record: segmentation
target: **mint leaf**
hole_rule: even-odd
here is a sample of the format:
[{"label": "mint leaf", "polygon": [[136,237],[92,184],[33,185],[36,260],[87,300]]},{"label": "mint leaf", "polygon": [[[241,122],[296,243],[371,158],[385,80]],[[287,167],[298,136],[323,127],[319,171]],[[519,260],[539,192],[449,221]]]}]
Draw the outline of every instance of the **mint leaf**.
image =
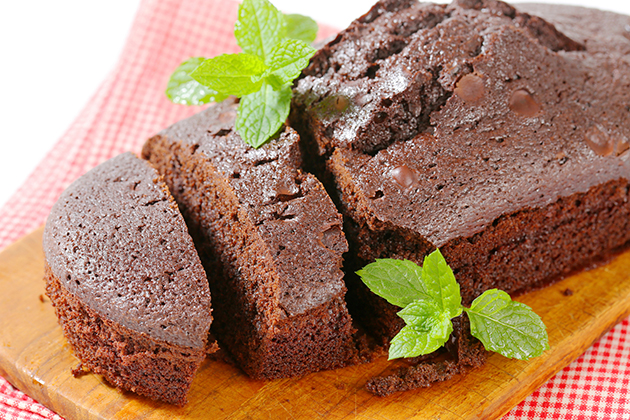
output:
[{"label": "mint leaf", "polygon": [[462,311],[460,289],[458,284],[451,269],[442,255],[438,248],[433,252],[425,257],[422,268],[422,278],[425,284],[427,292],[431,297],[437,301],[441,310],[447,312],[451,318],[460,315]]},{"label": "mint leaf", "polygon": [[202,85],[191,77],[190,73],[196,69],[206,58],[201,57],[193,57],[183,62],[172,74],[167,85],[166,94],[171,101],[178,104],[191,105],[202,105],[211,102],[219,102],[225,99],[227,95],[223,95],[207,87]]},{"label": "mint leaf", "polygon": [[383,298],[393,305],[401,307],[404,307],[416,300],[423,299],[430,299],[425,285],[422,280],[422,269],[414,263],[406,260],[384,259],[378,259],[376,262],[369,264],[357,272],[363,281],[372,292]]},{"label": "mint leaf", "polygon": [[286,14],[284,18],[286,29],[286,37],[290,39],[300,40],[309,44],[313,42],[316,38],[318,30],[318,25],[312,18],[298,14]]},{"label": "mint leaf", "polygon": [[192,78],[207,87],[215,91],[225,95],[233,95],[241,97],[257,91],[261,88],[262,84],[261,76],[265,72],[266,67],[262,61],[256,56],[240,53],[242,54],[225,54],[203,61],[191,74]]},{"label": "mint leaf", "polygon": [[486,349],[499,353],[506,357],[524,360],[541,355],[543,351],[549,348],[546,329],[540,317],[532,311],[530,307],[521,303],[513,301],[506,292],[491,288],[473,301],[470,309],[466,309],[470,322],[472,335],[480,340]]},{"label": "mint leaf", "polygon": [[263,82],[260,90],[243,97],[239,105],[235,127],[244,141],[255,148],[259,147],[263,144],[281,128],[289,114],[292,92],[290,86],[285,86],[279,90],[275,90],[269,83]]},{"label": "mint leaf", "polygon": [[299,76],[301,72],[308,64],[310,59],[316,50],[304,42],[299,40],[288,39],[283,41],[274,48],[270,53],[268,74],[272,74],[278,78],[281,84],[289,83]]},{"label": "mint leaf", "polygon": [[276,9],[268,0],[244,0],[239,7],[237,20],[234,33],[238,44],[242,49],[246,53],[258,56],[266,63],[269,64],[268,57],[276,45],[280,43],[284,36],[285,32],[284,25],[285,23],[283,14]]},{"label": "mint leaf", "polygon": [[441,347],[448,339],[453,330],[452,323],[447,315],[443,313],[439,313],[425,319],[421,326],[412,325],[408,325],[402,328],[400,332],[393,338],[390,344],[388,360],[404,357],[415,357],[433,352]]},{"label": "mint leaf", "polygon": [[408,325],[412,325],[423,330],[428,330],[432,326],[430,319],[437,316],[442,312],[438,306],[433,300],[426,299],[424,300],[419,300],[411,303],[397,313],[405,322]]}]

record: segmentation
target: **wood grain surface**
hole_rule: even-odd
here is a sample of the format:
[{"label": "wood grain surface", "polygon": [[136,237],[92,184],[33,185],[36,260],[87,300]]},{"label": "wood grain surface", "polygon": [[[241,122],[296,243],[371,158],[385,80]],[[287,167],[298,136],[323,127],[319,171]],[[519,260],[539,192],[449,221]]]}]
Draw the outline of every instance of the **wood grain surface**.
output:
[{"label": "wood grain surface", "polygon": [[[153,402],[130,393],[122,393],[110,386],[99,375],[89,374],[75,379],[70,372],[78,363],[62,334],[49,300],[40,298],[44,292],[41,240],[42,229],[38,229],[0,253],[0,373],[18,388],[68,419],[169,419],[173,418],[236,419],[349,419],[353,418],[386,420],[415,418],[424,419],[497,419],[584,351],[605,332],[630,313],[630,251],[622,254],[605,266],[573,276],[543,290],[530,293],[517,299],[534,308],[547,325],[551,349],[541,357],[527,361],[514,361],[493,353],[486,365],[432,387],[381,398],[373,396],[363,389],[367,380],[392,366],[384,358],[370,364],[308,375],[303,377],[268,381],[251,380],[234,366],[218,360],[205,360],[193,383],[188,403],[183,409]],[[563,293],[567,288],[574,292],[569,297]]]}]

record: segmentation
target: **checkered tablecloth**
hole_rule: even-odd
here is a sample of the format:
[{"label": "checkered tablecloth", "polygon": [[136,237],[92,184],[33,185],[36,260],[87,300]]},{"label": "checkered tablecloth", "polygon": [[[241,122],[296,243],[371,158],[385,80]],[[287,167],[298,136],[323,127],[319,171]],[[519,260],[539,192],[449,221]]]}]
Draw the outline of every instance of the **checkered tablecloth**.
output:
[{"label": "checkered tablecloth", "polygon": [[[76,120],[24,184],[0,211],[0,249],[44,223],[49,210],[63,189],[83,173],[107,159],[127,150],[138,152],[146,138],[163,128],[200,110],[171,104],[163,94],[169,74],[182,61],[191,56],[210,56],[238,50],[232,34],[238,4],[229,0],[147,0],[142,3],[118,64]],[[506,419],[630,419],[630,349],[629,320],[624,320],[579,358],[507,414]],[[11,386],[4,378],[0,377],[0,419],[61,419],[57,415]],[[331,34],[331,29],[324,29],[322,36]]]}]

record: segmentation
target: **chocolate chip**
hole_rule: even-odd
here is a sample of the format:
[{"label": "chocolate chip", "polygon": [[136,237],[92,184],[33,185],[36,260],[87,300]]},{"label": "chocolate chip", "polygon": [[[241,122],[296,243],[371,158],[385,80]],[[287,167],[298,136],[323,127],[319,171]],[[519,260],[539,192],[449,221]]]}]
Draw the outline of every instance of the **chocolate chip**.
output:
[{"label": "chocolate chip", "polygon": [[592,127],[586,132],[585,140],[588,146],[598,155],[603,157],[608,156],[612,154],[614,150],[614,141],[609,135],[601,129],[597,127]]},{"label": "chocolate chip", "polygon": [[405,165],[397,167],[391,171],[391,175],[395,182],[399,185],[404,188],[409,188],[417,183],[417,174],[411,169]]},{"label": "chocolate chip", "polygon": [[347,97],[343,96],[337,96],[334,101],[334,107],[337,111],[341,112],[345,111],[348,107],[349,105],[349,101]]},{"label": "chocolate chip", "polygon": [[616,147],[616,155],[618,156],[630,149],[630,141],[626,138],[624,137],[619,140]]},{"label": "chocolate chip", "polygon": [[540,113],[541,109],[540,105],[533,97],[529,92],[523,89],[518,89],[512,93],[509,103],[510,109],[517,114],[526,117],[533,117]]},{"label": "chocolate chip", "polygon": [[474,102],[480,99],[484,95],[485,91],[484,83],[483,79],[479,76],[473,73],[474,74],[468,74],[462,77],[457,83],[455,90],[454,89],[455,94],[467,102]]}]

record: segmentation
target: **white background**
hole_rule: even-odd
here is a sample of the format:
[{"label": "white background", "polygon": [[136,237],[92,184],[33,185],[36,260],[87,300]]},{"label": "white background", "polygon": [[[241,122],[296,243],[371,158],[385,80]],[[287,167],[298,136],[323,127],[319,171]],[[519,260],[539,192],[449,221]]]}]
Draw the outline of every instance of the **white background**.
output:
[{"label": "white background", "polygon": [[[2,0],[0,6],[0,128],[0,207],[13,194],[75,118],[113,67],[122,49],[140,0]],[[308,14],[319,21],[341,28],[345,27],[352,20],[367,11],[375,0],[273,0],[274,4],[283,12]],[[630,0],[553,0],[548,2],[585,5],[630,14]]]}]

